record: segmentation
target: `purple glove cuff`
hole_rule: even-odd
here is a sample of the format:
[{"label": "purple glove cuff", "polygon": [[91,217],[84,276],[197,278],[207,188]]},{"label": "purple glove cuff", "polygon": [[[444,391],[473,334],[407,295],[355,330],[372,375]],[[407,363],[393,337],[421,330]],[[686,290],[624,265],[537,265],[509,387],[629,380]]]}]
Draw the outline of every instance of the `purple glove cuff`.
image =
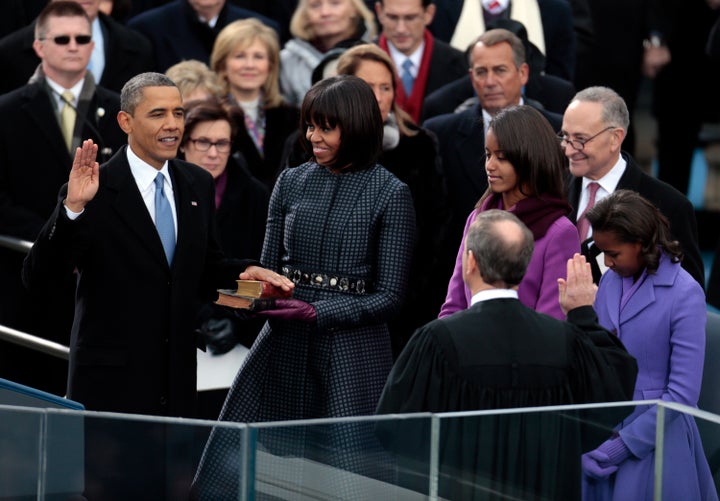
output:
[{"label": "purple glove cuff", "polygon": [[616,437],[606,441],[599,446],[597,450],[607,455],[609,465],[618,465],[628,458],[633,454],[631,452],[627,447],[620,436]]}]

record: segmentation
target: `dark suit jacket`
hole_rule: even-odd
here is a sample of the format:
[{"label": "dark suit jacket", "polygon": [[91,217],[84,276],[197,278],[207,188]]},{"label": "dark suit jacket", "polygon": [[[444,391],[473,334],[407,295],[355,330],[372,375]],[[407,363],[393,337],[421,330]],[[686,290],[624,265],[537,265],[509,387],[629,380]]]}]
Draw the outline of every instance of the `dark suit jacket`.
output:
[{"label": "dark suit jacket", "polygon": [[[573,27],[572,9],[566,0],[538,0],[546,50],[546,72],[568,80],[573,79],[575,63],[575,35]],[[452,39],[453,34],[461,13],[464,0],[435,0],[436,13],[429,28],[436,38],[448,42]]]},{"label": "dark suit jacket", "polygon": [[[452,216],[447,235],[459,245],[466,218],[488,186],[484,165],[484,130],[481,109],[479,105],[462,112],[442,115],[429,119],[422,125],[436,134],[438,139],[443,170],[446,176],[448,196],[450,202]],[[548,119],[554,130],[560,131],[562,116],[544,110],[535,103],[529,100],[525,103],[536,107]]]},{"label": "dark suit jacket", "polygon": [[464,53],[452,47],[445,42],[436,38],[434,42],[433,52],[431,56],[428,76],[425,91],[425,97],[442,86],[459,78],[468,73],[468,61]]},{"label": "dark suit jacket", "polygon": [[[682,265],[700,284],[704,290],[705,281],[703,261],[699,249],[697,223],[693,206],[687,198],[673,187],[645,173],[628,153],[623,152],[622,156],[627,162],[626,170],[618,182],[617,189],[626,189],[635,191],[653,203],[669,220],[671,232],[681,245],[684,255]],[[582,178],[573,178],[569,180],[568,191],[568,200],[573,209],[569,217],[574,223],[577,219],[577,211],[582,185]],[[587,243],[583,247],[583,253],[589,256],[596,282],[599,280],[600,271]]]},{"label": "dark suit jacket", "polygon": [[[224,259],[217,240],[215,227],[214,184],[210,175],[200,167],[178,160],[169,161],[177,212],[177,242],[172,266],[168,266],[160,239],[133,177],[124,147],[100,169],[99,190],[78,220],[70,221],[60,200],[25,261],[23,280],[28,289],[41,289],[58,274],[66,274],[76,266],[79,273],[76,305],[70,350],[68,396],[92,410],[174,416],[194,416],[196,394],[196,338],[193,328],[199,304],[214,297],[215,288],[232,285],[238,274],[252,262]],[[64,185],[58,199],[64,199],[67,189]]]},{"label": "dark suit jacket", "polygon": [[169,67],[182,60],[195,59],[209,64],[210,56],[215,39],[220,30],[235,20],[254,17],[278,31],[278,24],[270,19],[249,10],[240,8],[227,2],[220,13],[215,27],[211,28],[206,24],[200,22],[187,0],[176,0],[169,3],[144,12],[130,19],[127,26],[146,36],[153,46],[156,68],[159,72],[165,72]]},{"label": "dark suit jacket", "polygon": [[[34,240],[56,204],[58,190],[67,180],[72,161],[62,135],[52,98],[43,79],[0,97],[0,183],[0,233],[30,241]],[[59,279],[52,288],[34,297],[24,290],[20,278],[23,254],[5,249],[0,250],[0,323],[66,345],[69,341],[74,286],[72,275]],[[66,363],[54,370],[48,368],[56,362],[42,363],[48,373],[43,374],[37,368],[41,354],[9,345],[0,352],[0,376],[18,382],[61,395],[65,393]],[[118,148],[127,141],[115,118],[119,110],[119,95],[96,86],[84,116],[80,115],[76,121],[76,136],[90,138],[112,148]],[[56,297],[50,304],[45,304],[46,294]],[[98,117],[98,108],[105,109],[105,115]]]},{"label": "dark suit jacket", "polygon": [[[119,93],[123,85],[131,78],[140,73],[153,70],[155,66],[150,42],[143,36],[100,13],[99,18],[105,39],[105,66],[99,85]],[[0,65],[3,69],[3,77],[0,81],[0,93],[4,93],[26,84],[40,62],[33,48],[35,22],[0,40]]]}]

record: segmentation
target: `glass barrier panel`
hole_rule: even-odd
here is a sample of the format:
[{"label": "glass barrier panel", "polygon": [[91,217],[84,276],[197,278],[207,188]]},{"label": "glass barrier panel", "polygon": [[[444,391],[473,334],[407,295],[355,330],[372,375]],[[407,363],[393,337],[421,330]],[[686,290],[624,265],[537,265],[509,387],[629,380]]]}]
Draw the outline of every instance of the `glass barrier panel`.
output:
[{"label": "glass barrier panel", "polygon": [[636,408],[625,403],[600,406],[564,406],[438,414],[433,417],[439,421],[438,472],[438,495],[440,499],[483,500],[506,499],[579,499],[590,478],[584,472],[582,460],[583,454],[594,450],[613,435],[615,427]]},{"label": "glass barrier panel", "polygon": [[[720,483],[720,416],[682,405],[662,402],[658,407],[658,428],[663,432],[659,433],[655,451],[650,452],[648,461],[655,459],[657,476],[653,488],[654,499],[670,501],[680,499],[717,500]],[[632,459],[640,465],[644,459]],[[638,449],[641,455],[646,451]]]},{"label": "glass barrier panel", "polygon": [[415,414],[256,424],[250,425],[249,442],[253,444],[250,456],[253,467],[248,483],[252,486],[249,491],[254,499],[291,500],[314,499],[373,500],[395,499],[412,501],[428,499],[430,479],[430,414]]}]

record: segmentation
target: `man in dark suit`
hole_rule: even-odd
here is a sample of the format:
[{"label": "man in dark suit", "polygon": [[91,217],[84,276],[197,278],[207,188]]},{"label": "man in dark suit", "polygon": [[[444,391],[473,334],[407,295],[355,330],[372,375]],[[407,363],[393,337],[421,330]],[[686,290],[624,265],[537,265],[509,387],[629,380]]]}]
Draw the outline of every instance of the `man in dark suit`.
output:
[{"label": "man in dark suit", "polygon": [[[216,239],[213,177],[200,168],[175,158],[184,128],[184,111],[178,88],[166,76],[147,72],[130,80],[123,89],[118,124],[128,135],[128,144],[100,169],[95,161],[97,146],[89,139],[76,154],[68,184],[61,189],[59,201],[25,261],[23,280],[30,289],[42,288],[50,277],[78,267],[78,289],[70,357],[69,397],[83,403],[88,409],[170,416],[193,416],[195,399],[195,352],[194,317],[199,301],[211,299],[222,283],[233,285],[238,273],[248,268],[248,273],[289,289],[292,283],[280,275],[252,265],[252,260],[224,260]],[[174,221],[174,253],[169,262],[154,223],[154,178],[162,172]]]},{"label": "man in dark suit", "polygon": [[[673,187],[645,173],[629,154],[621,150],[629,125],[629,112],[624,100],[613,90],[607,87],[590,87],[577,93],[563,115],[561,144],[569,161],[569,169],[572,176],[568,184],[568,200],[573,208],[570,219],[579,223],[595,192],[594,201],[596,203],[617,189],[626,189],[635,191],[656,205],[668,219],[673,236],[680,242],[684,255],[682,266],[704,287],[704,268],[699,249],[697,223],[693,207],[689,200]],[[604,270],[601,256],[597,255],[592,244],[592,228],[583,229],[580,238],[584,252],[593,266],[596,281]]]},{"label": "man in dark suit", "polygon": [[[638,371],[636,361],[626,350],[618,338],[600,326],[592,306],[596,294],[590,267],[582,255],[569,259],[567,279],[560,282],[560,303],[567,316],[567,322],[548,317],[522,305],[518,300],[517,288],[525,273],[534,248],[531,231],[514,215],[506,211],[490,210],[479,214],[468,231],[463,250],[463,278],[473,294],[471,307],[448,317],[436,320],[418,329],[392,369],[379,402],[377,413],[445,412],[630,400]],[[449,499],[484,499],[490,486],[499,496],[517,499],[580,499],[580,446],[577,422],[548,412],[546,416],[517,414],[483,417],[474,422],[452,419],[443,424],[440,464],[444,474],[440,479],[440,496]],[[424,437],[405,435],[413,430],[412,422],[405,424],[388,442],[402,443],[398,436],[413,444],[415,450]],[[519,440],[524,447],[510,446]]]},{"label": "man in dark suit", "polygon": [[[232,286],[239,273],[241,278],[261,279],[290,290],[294,284],[276,273],[254,265],[255,261],[224,258],[216,238],[214,184],[211,174],[196,165],[174,159],[184,131],[184,112],[180,92],[172,81],[160,73],[143,73],[130,80],[123,88],[118,123],[128,136],[128,144],[100,168],[96,160],[97,146],[89,139],[77,150],[67,184],[61,188],[56,207],[24,262],[23,283],[31,290],[42,290],[57,277],[78,269],[75,315],[70,346],[68,396],[92,410],[167,416],[194,416],[196,409],[196,314],[201,303],[214,299],[218,287]],[[148,426],[134,432],[135,426],[95,421],[86,423],[86,494],[88,499],[180,499],[173,486],[189,486],[193,459],[187,452],[178,457],[172,449],[172,435]]]},{"label": "man in dark suit", "polygon": [[[107,89],[119,92],[126,81],[139,73],[152,70],[155,66],[150,43],[145,37],[122,25],[99,11],[100,0],[79,1],[74,0],[83,7],[91,20],[94,45],[93,54],[89,62],[95,81]],[[25,85],[40,61],[33,48],[35,22],[7,36],[0,40],[0,67],[4,68],[3,77],[0,81],[0,94]]]},{"label": "man in dark suit", "polygon": [[[480,103],[460,113],[445,114],[430,119],[422,124],[437,135],[440,154],[447,181],[448,196],[453,215],[449,224],[448,235],[459,240],[467,217],[488,186],[487,177],[484,166],[485,136],[490,119],[500,110],[513,105],[526,104],[536,107],[548,120],[555,130],[559,130],[562,118],[559,114],[547,112],[539,103],[522,98],[522,88],[527,83],[529,70],[522,41],[510,31],[502,29],[493,29],[486,32],[478,38],[472,49],[470,75]],[[456,257],[453,250],[453,255],[443,257],[451,266]]]},{"label": "man in dark suit", "polygon": [[462,52],[435,38],[426,28],[432,21],[435,11],[435,6],[431,0],[381,0],[376,3],[376,13],[382,26],[382,32],[377,44],[391,56],[400,76],[397,82],[395,92],[395,100],[400,107],[411,115],[416,122],[420,121],[424,98],[436,89],[461,77],[467,72],[467,60]]},{"label": "man in dark suit", "polygon": [[167,4],[157,7],[137,15],[128,21],[128,26],[146,36],[152,43],[157,70],[164,72],[171,66],[183,60],[196,59],[209,64],[210,56],[216,36],[224,27],[236,20],[254,17],[279,32],[278,23],[255,12],[235,6],[223,0],[204,2],[196,0],[175,0]]},{"label": "man in dark suit", "polygon": [[[33,48],[41,62],[29,83],[0,97],[0,208],[0,233],[33,242],[56,203],[57,191],[67,179],[72,161],[71,152],[80,144],[80,137],[92,138],[106,153],[119,149],[125,142],[125,136],[114,118],[120,108],[120,100],[117,94],[97,85],[86,69],[92,48],[90,21],[85,11],[75,2],[54,2],[46,7],[38,18]],[[64,277],[50,289],[39,294],[27,294],[20,281],[23,254],[2,248],[0,257],[0,323],[65,345],[69,344],[74,282],[72,273]],[[59,395],[65,394],[66,362],[18,347],[7,345],[0,351],[0,376]],[[61,117],[64,109],[74,116],[74,123],[69,123],[64,134]],[[36,370],[41,363],[46,368],[46,372]],[[67,90],[69,98],[61,96]],[[54,298],[47,302],[48,294]]]}]

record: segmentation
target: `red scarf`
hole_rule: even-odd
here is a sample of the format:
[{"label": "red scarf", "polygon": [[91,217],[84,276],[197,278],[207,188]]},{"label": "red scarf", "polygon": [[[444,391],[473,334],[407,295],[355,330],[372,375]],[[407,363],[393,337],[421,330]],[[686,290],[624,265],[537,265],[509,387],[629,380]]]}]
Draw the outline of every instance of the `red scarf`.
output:
[{"label": "red scarf", "polygon": [[[424,41],[425,45],[417,77],[415,78],[411,94],[408,98],[406,94],[400,78],[396,74],[395,100],[398,105],[411,116],[417,124],[420,120],[421,110],[424,98],[431,57],[433,52],[434,38],[426,28],[424,34]],[[378,40],[378,45],[390,55],[387,39],[383,33]]]}]

